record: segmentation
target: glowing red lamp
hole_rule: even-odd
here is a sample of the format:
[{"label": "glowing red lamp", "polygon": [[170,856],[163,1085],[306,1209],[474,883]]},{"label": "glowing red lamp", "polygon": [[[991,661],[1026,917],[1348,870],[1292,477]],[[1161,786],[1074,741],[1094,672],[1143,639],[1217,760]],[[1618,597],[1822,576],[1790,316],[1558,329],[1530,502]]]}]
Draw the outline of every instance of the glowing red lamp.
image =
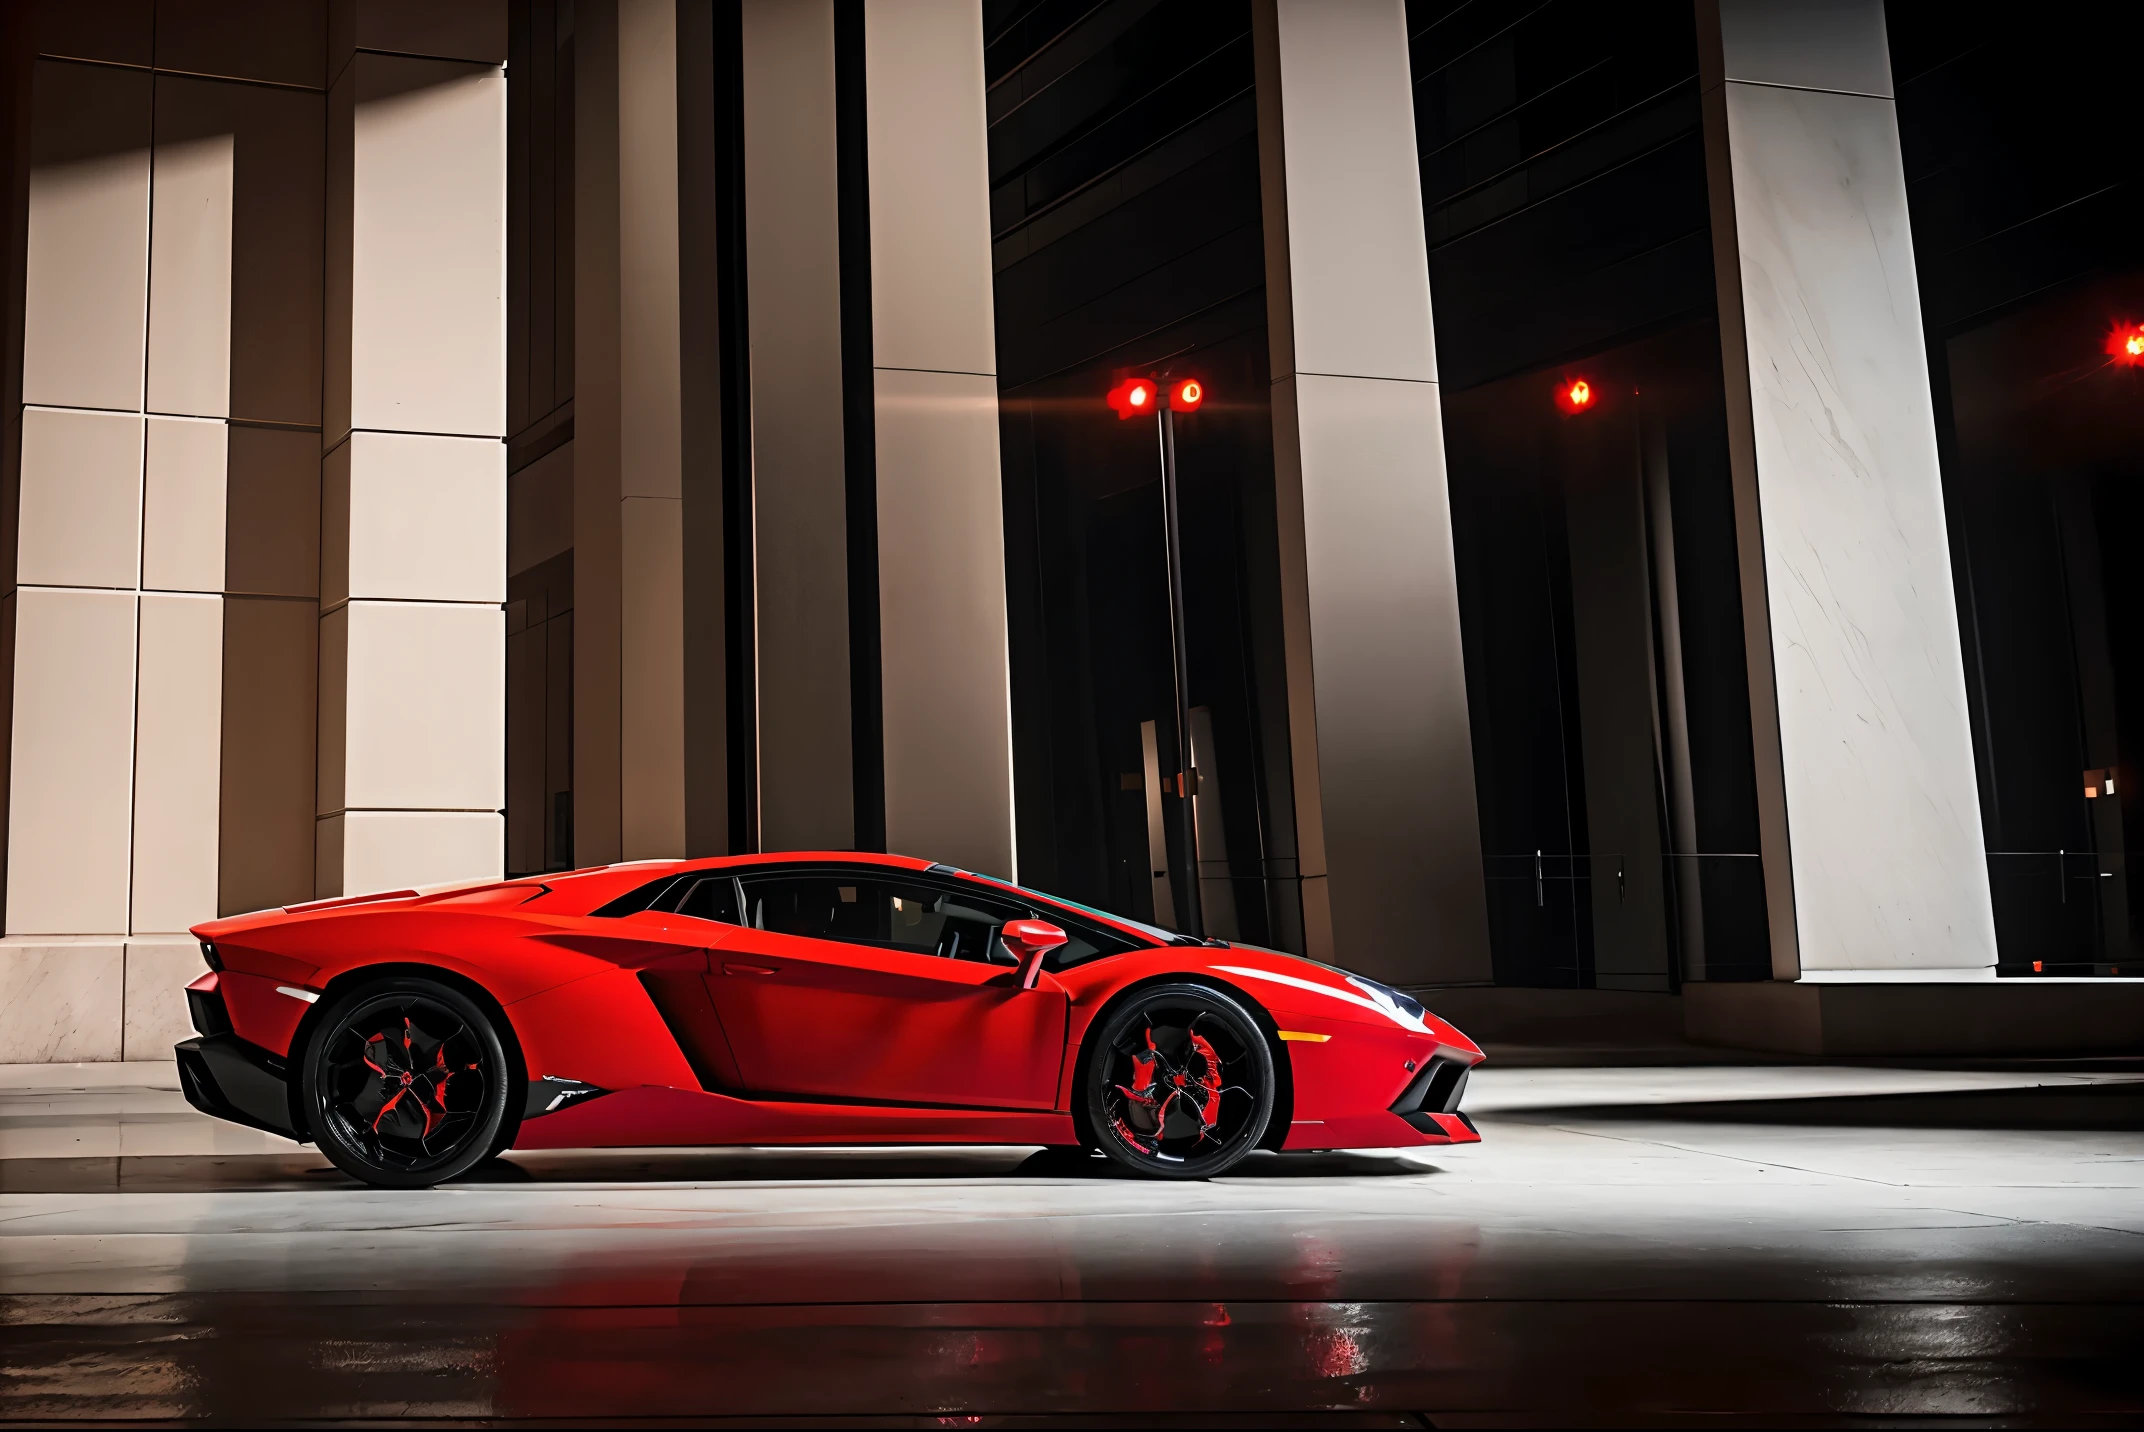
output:
[{"label": "glowing red lamp", "polygon": [[1107,404],[1123,420],[1150,415],[1155,411],[1159,388],[1152,378],[1131,378],[1119,383],[1107,393]]},{"label": "glowing red lamp", "polygon": [[1205,395],[1202,382],[1195,379],[1185,379],[1176,384],[1170,395],[1170,406],[1173,412],[1184,413],[1195,412],[1203,402]]},{"label": "glowing red lamp", "polygon": [[1593,384],[1586,378],[1579,377],[1566,379],[1559,383],[1556,393],[1556,402],[1559,409],[1569,416],[1590,410],[1597,401],[1597,393]]},{"label": "glowing red lamp", "polygon": [[2105,345],[2105,352],[2117,363],[2125,366],[2144,367],[2144,324],[2127,322],[2116,325],[2109,333]]}]

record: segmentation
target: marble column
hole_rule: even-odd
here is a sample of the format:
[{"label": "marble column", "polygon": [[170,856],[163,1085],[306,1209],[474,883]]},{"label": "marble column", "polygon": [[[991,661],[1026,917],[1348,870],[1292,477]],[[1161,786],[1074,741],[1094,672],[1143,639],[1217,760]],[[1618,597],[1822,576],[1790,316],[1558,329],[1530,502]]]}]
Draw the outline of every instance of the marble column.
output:
[{"label": "marble column", "polygon": [[886,847],[1010,878],[1015,872],[1004,539],[999,451],[981,14],[973,0],[870,0],[863,12],[869,187],[870,300]]},{"label": "marble column", "polygon": [[1259,0],[1253,10],[1289,712],[1308,951],[1407,984],[1490,978],[1485,891],[1465,686],[1404,7],[1400,0]]},{"label": "marble column", "polygon": [[1881,0],[1701,0],[1698,9],[1706,134],[1773,967],[1777,978],[1986,977],[1995,962],[1995,941],[1923,331]]},{"label": "marble column", "polygon": [[326,355],[322,519],[317,891],[325,896],[499,874],[503,865],[505,482],[505,5],[494,1],[433,9],[372,0],[335,7],[329,50]]}]

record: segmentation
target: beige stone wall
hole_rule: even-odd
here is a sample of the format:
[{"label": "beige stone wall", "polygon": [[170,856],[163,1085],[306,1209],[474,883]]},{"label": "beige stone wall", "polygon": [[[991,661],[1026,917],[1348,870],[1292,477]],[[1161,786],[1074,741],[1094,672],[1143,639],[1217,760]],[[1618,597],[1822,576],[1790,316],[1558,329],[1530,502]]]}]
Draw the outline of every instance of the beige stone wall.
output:
[{"label": "beige stone wall", "polygon": [[[177,987],[199,969],[188,927],[211,917],[329,895],[499,873],[507,862],[507,643],[516,643],[522,708],[544,715],[515,748],[515,868],[556,864],[562,840],[584,861],[716,849],[728,838],[719,673],[685,667],[721,642],[721,594],[689,540],[720,546],[711,293],[683,257],[712,251],[710,200],[679,177],[709,170],[713,97],[708,15],[670,0],[588,0],[569,28],[557,4],[531,4],[514,41],[504,0],[82,0],[0,16],[23,92],[14,118],[21,361],[8,367],[0,552],[0,710],[5,715],[5,937],[0,943],[0,1061],[160,1057],[185,1028]],[[866,27],[874,350],[888,834],[898,846],[1013,873],[979,22],[972,3],[874,7]],[[754,0],[742,14],[753,434],[759,759],[776,795],[764,805],[765,845],[845,845],[853,838],[843,435],[829,400],[843,381],[831,6]],[[523,133],[511,211],[505,73],[515,42],[545,140]]]},{"label": "beige stone wall", "polygon": [[481,873],[498,867],[503,563],[504,4],[434,7],[296,0],[75,0],[17,8],[4,34],[27,93],[16,106],[11,218],[19,238],[21,355],[6,392],[7,489],[0,501],[0,652],[8,684],[5,939],[0,941],[0,1061],[162,1057],[186,1029],[178,987],[200,968],[189,924],[359,884]]},{"label": "beige stone wall", "polygon": [[0,946],[0,1059],[159,1057],[185,1029],[177,988],[199,968],[188,924],[309,893],[318,478],[323,130],[327,16],[324,5],[68,5],[40,6],[20,41],[31,50],[24,230],[21,391],[9,405],[16,451],[7,611],[13,630],[5,940]]}]

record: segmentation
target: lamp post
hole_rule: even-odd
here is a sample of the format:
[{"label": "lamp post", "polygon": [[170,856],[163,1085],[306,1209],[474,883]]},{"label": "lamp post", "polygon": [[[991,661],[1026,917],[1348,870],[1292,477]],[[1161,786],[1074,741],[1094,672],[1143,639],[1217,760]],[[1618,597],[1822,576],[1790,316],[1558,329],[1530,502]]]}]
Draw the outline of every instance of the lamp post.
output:
[{"label": "lamp post", "polygon": [[1178,810],[1187,877],[1181,913],[1185,933],[1204,938],[1203,913],[1194,800],[1199,776],[1191,750],[1188,686],[1187,631],[1180,533],[1181,496],[1177,470],[1174,418],[1185,390],[1190,394],[1186,411],[1195,411],[1204,394],[1196,380],[1184,380],[1173,388],[1159,406],[1162,483],[1167,559],[1167,580],[1174,681],[1176,742],[1179,756]]},{"label": "lamp post", "polygon": [[1151,409],[1156,416],[1160,451],[1174,706],[1173,714],[1179,770],[1175,780],[1181,847],[1188,871],[1178,913],[1184,933],[1204,938],[1195,806],[1198,774],[1192,758],[1188,687],[1188,660],[1180,518],[1181,496],[1176,463],[1175,414],[1196,412],[1204,400],[1203,382],[1191,377],[1177,380],[1167,386],[1152,378],[1132,378],[1121,383],[1108,394],[1109,405],[1123,420],[1139,416]]}]

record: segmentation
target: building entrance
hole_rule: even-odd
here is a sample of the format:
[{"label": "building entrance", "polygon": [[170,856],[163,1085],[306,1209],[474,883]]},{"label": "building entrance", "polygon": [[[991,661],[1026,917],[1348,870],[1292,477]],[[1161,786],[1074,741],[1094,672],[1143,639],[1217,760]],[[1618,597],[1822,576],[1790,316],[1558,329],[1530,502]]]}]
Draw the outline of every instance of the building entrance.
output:
[{"label": "building entrance", "polygon": [[1501,984],[1668,991],[1687,978],[1765,978],[1769,966],[1731,492],[1715,330],[1708,321],[1552,369],[1531,371],[1444,397],[1462,616],[1496,977]]}]

